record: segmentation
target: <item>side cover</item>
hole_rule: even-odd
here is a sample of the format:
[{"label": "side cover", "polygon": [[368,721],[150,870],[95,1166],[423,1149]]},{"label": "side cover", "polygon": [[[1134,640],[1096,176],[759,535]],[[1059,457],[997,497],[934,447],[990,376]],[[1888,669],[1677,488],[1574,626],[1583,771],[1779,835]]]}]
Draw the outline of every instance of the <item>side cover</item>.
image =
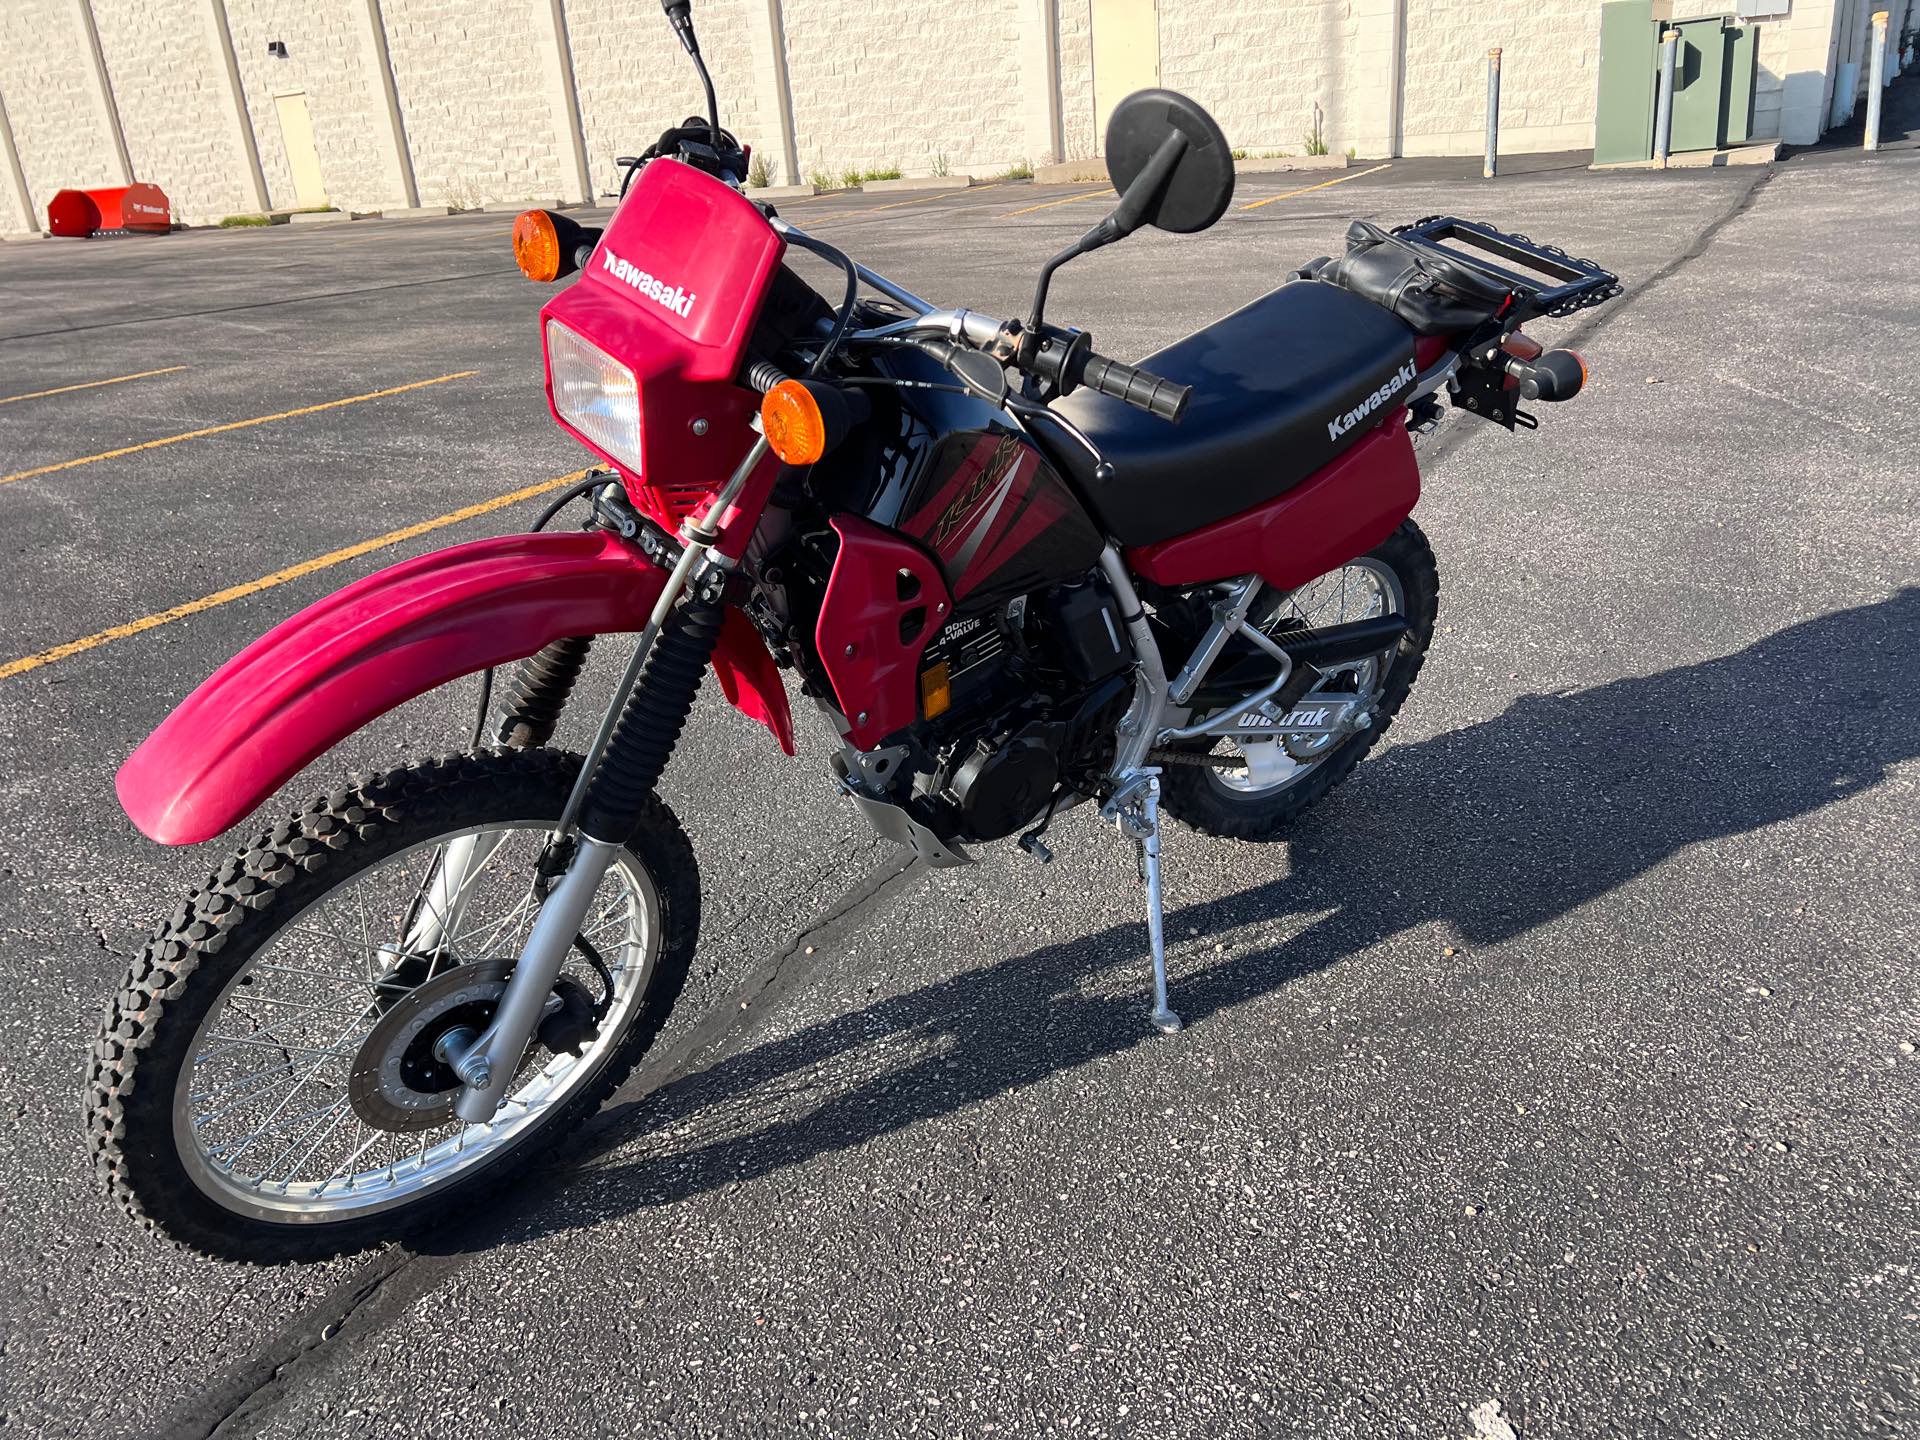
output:
[{"label": "side cover", "polygon": [[816,648],[847,723],[846,738],[863,751],[919,719],[918,667],[923,652],[952,610],[952,599],[940,569],[924,551],[901,536],[856,516],[836,516],[830,522],[841,540],[816,625]]},{"label": "side cover", "polygon": [[[563,636],[642,629],[667,577],[635,548],[604,532],[508,535],[430,553],[374,573],[303,610],[261,637],[209,677],[135,751],[118,773],[116,787],[125,811],[142,832],[163,844],[191,844],[222,834],[312,760],[379,715],[456,677],[525,657]],[[741,710],[768,725],[789,754],[793,748],[786,693],[771,659],[748,621],[730,614],[714,662],[726,694]]]},{"label": "side cover", "polygon": [[1240,513],[1158,543],[1126,549],[1125,558],[1133,572],[1156,584],[1176,588],[1256,573],[1276,589],[1291,589],[1344,564],[1384,541],[1415,508],[1421,482],[1404,409],[1397,409],[1342,456],[1287,492]]}]

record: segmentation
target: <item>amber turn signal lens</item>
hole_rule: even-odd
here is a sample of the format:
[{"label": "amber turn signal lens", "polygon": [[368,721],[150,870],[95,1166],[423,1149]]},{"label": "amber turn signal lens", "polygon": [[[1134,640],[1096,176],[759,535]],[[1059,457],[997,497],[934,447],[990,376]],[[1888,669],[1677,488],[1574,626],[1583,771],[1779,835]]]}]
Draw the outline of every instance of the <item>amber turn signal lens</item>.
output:
[{"label": "amber turn signal lens", "polygon": [[529,279],[542,283],[549,283],[558,279],[561,268],[561,245],[553,218],[544,210],[531,210],[518,215],[513,227],[512,242],[516,264]]},{"label": "amber turn signal lens", "polygon": [[761,411],[763,431],[769,447],[779,459],[790,465],[811,465],[826,453],[827,427],[819,403],[806,386],[798,380],[785,380],[776,385],[764,395]]},{"label": "amber turn signal lens", "polygon": [[919,680],[923,717],[930,720],[936,718],[952,707],[950,667],[943,661],[936,663],[921,673]]},{"label": "amber turn signal lens", "polygon": [[1537,359],[1544,351],[1544,347],[1537,341],[1516,330],[1502,341],[1501,348],[1505,353],[1520,360],[1529,362]]}]

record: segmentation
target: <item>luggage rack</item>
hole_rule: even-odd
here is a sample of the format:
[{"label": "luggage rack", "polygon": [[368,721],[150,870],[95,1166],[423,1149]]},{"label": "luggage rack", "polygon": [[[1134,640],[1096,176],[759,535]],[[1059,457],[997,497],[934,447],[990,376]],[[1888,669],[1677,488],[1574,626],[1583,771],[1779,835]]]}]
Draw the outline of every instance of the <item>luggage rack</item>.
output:
[{"label": "luggage rack", "polygon": [[[1391,233],[1404,243],[1436,253],[1450,261],[1481,272],[1512,291],[1520,317],[1570,315],[1620,295],[1622,287],[1617,277],[1591,261],[1574,258],[1564,251],[1484,224],[1448,216],[1436,216],[1394,229]],[[1514,271],[1513,264],[1538,273],[1532,276]],[[1541,275],[1556,283],[1542,284]]]}]

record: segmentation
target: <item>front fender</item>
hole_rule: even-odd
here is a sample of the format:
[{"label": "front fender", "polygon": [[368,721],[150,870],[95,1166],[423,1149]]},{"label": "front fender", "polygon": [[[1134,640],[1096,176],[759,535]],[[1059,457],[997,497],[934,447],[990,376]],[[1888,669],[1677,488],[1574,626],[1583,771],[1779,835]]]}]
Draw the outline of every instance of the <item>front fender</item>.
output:
[{"label": "front fender", "polygon": [[[229,829],[311,761],[382,713],[462,675],[527,657],[559,637],[641,630],[666,581],[667,574],[615,535],[593,532],[507,535],[438,551],[378,571],[313,604],[259,638],[208,678],[139,746],[119,771],[115,786],[128,817],[151,839],[176,846],[210,839]],[[769,728],[789,755],[794,749],[787,696],[772,660],[746,617],[729,615],[713,660],[728,700]]]}]

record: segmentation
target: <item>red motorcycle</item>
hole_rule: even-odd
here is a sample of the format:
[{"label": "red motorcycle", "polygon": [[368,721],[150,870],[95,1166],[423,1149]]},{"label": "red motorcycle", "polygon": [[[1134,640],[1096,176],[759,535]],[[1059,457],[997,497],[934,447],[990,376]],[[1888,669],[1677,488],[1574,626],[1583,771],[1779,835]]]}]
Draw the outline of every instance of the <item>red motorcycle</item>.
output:
[{"label": "red motorcycle", "polygon": [[[1535,423],[1521,403],[1570,399],[1586,376],[1571,351],[1542,351],[1519,327],[1618,294],[1612,274],[1520,237],[1448,217],[1388,231],[1356,223],[1347,250],[1134,367],[1095,354],[1088,333],[1047,320],[1048,281],[1061,264],[1148,226],[1197,233],[1221,217],[1234,188],[1230,147],[1211,117],[1181,94],[1145,90],[1117,107],[1105,141],[1116,208],[1044,268],[1024,321],[935,307],[748,198],[746,152],[721,128],[685,2],[665,6],[706,87],[708,110],[629,162],[623,199],[603,232],[536,210],[515,222],[514,253],[535,280],[582,272],[542,310],[547,391],[554,419],[608,466],[561,496],[531,533],[481,540],[391,566],[308,608],[254,642],[192,693],[131,756],[117,778],[126,813],[156,842],[187,845],[225,833],[306,765],[373,718],[439,685],[520,662],[469,751],[350,781],[267,830],[189,896],[136,959],[91,1054],[86,1112],[98,1172],[129,1211],[204,1253],[263,1262],[326,1255],[407,1233],[521,1172],[604,1102],[646,1051],[685,982],[700,915],[695,860],[679,822],[653,792],[710,666],[725,697],[794,751],[785,668],[838,734],[837,783],[879,832],[939,866],[1009,836],[1043,862],[1049,821],[1084,801],[1140,848],[1158,1030],[1172,1032],[1161,928],[1161,811],[1217,836],[1268,840],[1341,781],[1387,728],[1415,681],[1435,623],[1436,564],[1411,515],[1420,490],[1412,438],[1452,405],[1509,428]],[[584,756],[548,746],[595,639],[637,633],[629,662]],[[839,267],[845,290],[830,303],[785,263],[795,249]],[[567,504],[586,507],[582,528],[543,533]]]}]

